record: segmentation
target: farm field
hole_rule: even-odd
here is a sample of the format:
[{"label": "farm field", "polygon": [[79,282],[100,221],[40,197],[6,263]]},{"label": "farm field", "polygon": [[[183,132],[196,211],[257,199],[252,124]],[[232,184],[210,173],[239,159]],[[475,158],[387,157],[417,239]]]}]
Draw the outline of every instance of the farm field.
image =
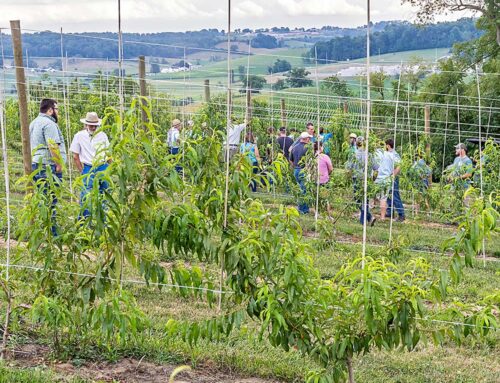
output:
[{"label": "farm field", "polygon": [[[39,38],[46,52],[63,51],[63,36],[68,48],[87,47],[68,59],[67,71],[27,70],[26,106],[12,65],[2,65],[0,102],[0,383],[133,383],[496,383],[500,381],[500,110],[498,95],[498,51],[486,45],[497,42],[489,12],[475,26],[472,20],[431,24],[437,33],[402,22],[374,23],[372,48],[448,46],[451,41],[477,38],[477,45],[454,45],[454,57],[448,48],[407,51],[371,57],[372,77],[362,75],[365,59],[317,65],[302,57],[313,47],[324,57],[359,57],[364,45],[362,26],[327,44],[321,37],[339,35],[341,27],[295,28],[290,36],[304,35],[308,42],[286,41],[287,28],[272,28],[274,36],[237,29],[234,36],[254,36],[255,46],[285,46],[277,49],[251,49],[251,55],[233,55],[230,65],[235,77],[229,92],[224,32],[216,29],[135,36],[145,41],[125,41],[117,56],[147,55],[146,72],[159,72],[159,67],[173,66],[163,73],[147,73],[145,81],[138,78],[138,58],[124,60],[121,73],[116,60],[83,59],[89,52],[104,56],[116,41],[113,34],[65,38],[61,29],[56,48],[53,33],[21,34],[29,50],[36,50],[32,42]],[[185,58],[196,66],[190,71],[179,71],[180,58],[164,57],[181,51],[185,39],[195,46]],[[277,59],[286,59],[295,70],[271,75],[267,72]],[[209,17],[188,1],[178,12]],[[53,57],[30,57],[40,66],[58,66]],[[248,1],[235,7],[235,15],[247,14]],[[18,67],[24,66],[18,43],[15,57]],[[248,42],[238,41],[232,48],[244,52]],[[400,73],[397,66],[418,62],[426,67],[408,66]],[[210,80],[210,97],[206,96],[204,81]],[[20,26],[11,30],[14,45]],[[147,7],[136,15],[143,23]],[[250,78],[254,92],[245,92]]]}]

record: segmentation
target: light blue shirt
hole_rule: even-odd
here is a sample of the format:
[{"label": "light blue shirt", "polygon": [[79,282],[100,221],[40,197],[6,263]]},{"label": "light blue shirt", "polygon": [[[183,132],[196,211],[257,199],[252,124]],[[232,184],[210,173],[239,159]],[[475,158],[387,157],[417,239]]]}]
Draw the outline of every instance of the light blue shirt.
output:
[{"label": "light blue shirt", "polygon": [[[457,178],[469,173],[470,175],[473,171],[473,164],[471,159],[467,156],[462,157],[458,156],[454,160],[453,164],[448,167],[451,176]],[[468,188],[471,183],[471,179],[469,178],[462,181],[463,187]]]},{"label": "light blue shirt", "polygon": [[394,169],[398,167],[401,161],[399,154],[394,150],[388,151],[384,151],[384,152],[381,158],[380,165],[379,165],[377,178],[375,182],[379,183],[384,181],[392,175],[394,171]]},{"label": "light blue shirt", "polygon": [[65,143],[64,138],[54,118],[43,113],[40,113],[31,123],[29,127],[30,139],[30,145],[32,153],[32,163],[35,164],[41,163],[45,165],[53,165],[52,156],[48,147],[49,143],[53,143],[58,144],[63,163],[66,163],[67,159]]},{"label": "light blue shirt", "polygon": [[[358,179],[363,179],[364,174],[365,160],[366,156],[365,155],[365,148],[360,147],[356,149],[355,153],[350,155],[349,159],[345,167],[352,172],[352,177]],[[377,170],[375,164],[373,160],[373,156],[369,152],[368,161],[368,177],[371,177],[373,170]]]},{"label": "light blue shirt", "polygon": [[249,161],[253,164],[257,163],[258,162],[255,154],[255,144],[249,143],[245,143],[241,144],[240,149],[240,153],[242,154],[246,154]]}]

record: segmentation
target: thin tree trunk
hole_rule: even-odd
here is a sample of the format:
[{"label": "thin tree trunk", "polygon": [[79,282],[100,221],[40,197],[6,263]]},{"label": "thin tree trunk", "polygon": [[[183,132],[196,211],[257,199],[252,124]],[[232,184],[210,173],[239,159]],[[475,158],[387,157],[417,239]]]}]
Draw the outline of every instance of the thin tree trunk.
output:
[{"label": "thin tree trunk", "polygon": [[353,367],[352,366],[352,359],[349,355],[347,358],[348,377],[349,379],[348,378],[349,383],[355,383]]}]

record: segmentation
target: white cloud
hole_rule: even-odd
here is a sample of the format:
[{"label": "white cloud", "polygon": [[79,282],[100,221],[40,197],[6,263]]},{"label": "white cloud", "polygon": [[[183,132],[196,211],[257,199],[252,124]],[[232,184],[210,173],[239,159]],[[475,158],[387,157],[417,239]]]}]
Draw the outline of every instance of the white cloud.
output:
[{"label": "white cloud", "polygon": [[[255,28],[279,26],[300,27],[320,27],[326,25],[345,27],[354,27],[366,24],[366,0],[232,0],[232,28]],[[117,27],[117,0],[1,0],[0,27],[9,27],[9,20],[20,19],[23,28],[37,30],[49,30],[58,31],[61,26],[65,32],[102,31],[115,31]],[[227,29],[227,0],[122,0],[122,27],[125,32],[148,32],[198,30],[204,28]],[[372,21],[403,19],[413,19],[416,10],[408,6],[401,6],[400,0],[372,0]],[[455,19],[459,14],[450,16]]]},{"label": "white cloud", "polygon": [[239,4],[237,3],[234,9],[234,16],[243,18],[246,17],[259,17],[264,16],[264,8],[255,2],[247,0]]},{"label": "white cloud", "polygon": [[366,13],[366,10],[360,6],[351,4],[345,0],[278,0],[278,3],[286,10],[288,14],[293,16],[308,15],[318,16],[320,15],[324,16],[329,15],[362,15]]}]

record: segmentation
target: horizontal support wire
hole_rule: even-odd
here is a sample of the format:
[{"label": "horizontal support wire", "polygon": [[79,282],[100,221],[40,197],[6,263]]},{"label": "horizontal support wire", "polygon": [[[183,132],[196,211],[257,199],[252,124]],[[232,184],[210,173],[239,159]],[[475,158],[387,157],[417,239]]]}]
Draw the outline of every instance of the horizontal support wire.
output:
[{"label": "horizontal support wire", "polygon": [[[235,294],[231,291],[222,291],[218,290],[199,287],[191,286],[187,286],[175,284],[171,284],[154,282],[148,282],[139,280],[129,279],[122,279],[121,281],[124,283],[138,284],[143,285],[149,285],[162,287],[181,288],[206,292],[210,292],[218,294]],[[0,262],[1,267],[8,267],[12,268],[25,269],[37,271],[41,271],[51,273],[56,273],[82,277],[97,278],[97,276],[93,274],[79,273],[72,272],[59,270],[48,269],[32,265],[16,264],[11,263],[8,265]],[[108,277],[99,277],[99,278],[111,281],[119,282],[120,280],[116,278]]]},{"label": "horizontal support wire", "polygon": [[[235,294],[231,291],[223,291],[197,287],[172,284],[158,283],[151,282],[149,283],[143,281],[127,279],[123,279],[122,282],[133,284],[146,285],[184,289],[197,290],[205,292],[211,292],[215,294]],[[96,276],[91,274],[77,273],[58,270],[51,270],[35,266],[14,264],[8,264],[0,263],[0,267],[6,267],[39,271],[64,274],[81,277],[87,277],[96,278]],[[420,321],[430,322],[453,325],[456,326],[464,326],[477,327],[485,329],[498,330],[498,328],[487,326],[478,326],[471,324],[460,322],[433,319],[431,318],[416,318]],[[107,277],[100,277],[103,279],[114,281],[119,281],[118,279]]]}]

